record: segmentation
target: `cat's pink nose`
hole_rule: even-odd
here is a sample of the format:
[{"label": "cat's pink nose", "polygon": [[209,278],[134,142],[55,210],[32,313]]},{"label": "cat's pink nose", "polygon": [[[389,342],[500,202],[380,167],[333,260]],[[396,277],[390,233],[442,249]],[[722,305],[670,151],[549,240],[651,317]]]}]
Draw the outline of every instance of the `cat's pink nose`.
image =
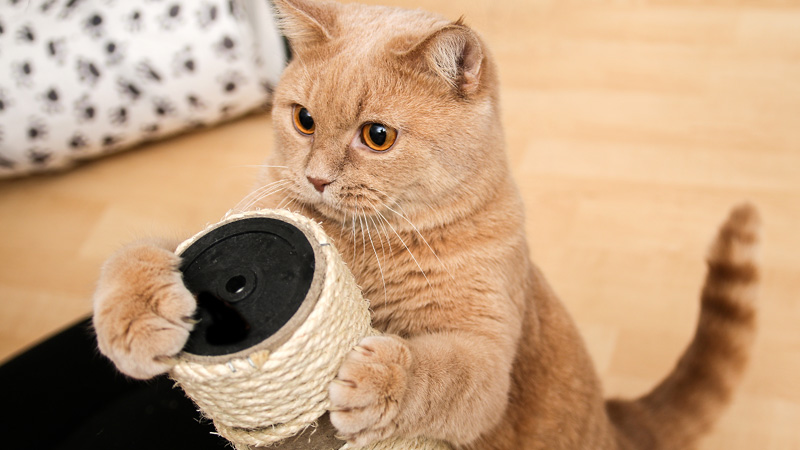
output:
[{"label": "cat's pink nose", "polygon": [[314,186],[317,191],[321,193],[324,191],[325,187],[331,183],[331,181],[323,179],[314,178],[309,176],[308,178],[307,176],[308,181]]}]

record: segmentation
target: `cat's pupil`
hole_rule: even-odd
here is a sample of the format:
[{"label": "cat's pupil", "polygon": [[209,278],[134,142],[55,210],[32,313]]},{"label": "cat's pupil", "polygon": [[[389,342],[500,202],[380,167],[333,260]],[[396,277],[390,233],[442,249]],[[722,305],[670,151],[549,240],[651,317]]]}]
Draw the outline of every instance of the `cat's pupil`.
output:
[{"label": "cat's pupil", "polygon": [[384,145],[386,141],[387,135],[386,129],[383,125],[379,124],[372,124],[369,130],[369,134],[370,138],[374,144],[380,147]]},{"label": "cat's pupil", "polygon": [[314,126],[314,121],[312,117],[306,108],[301,108],[298,114],[298,118],[300,123],[305,130],[311,130]]}]

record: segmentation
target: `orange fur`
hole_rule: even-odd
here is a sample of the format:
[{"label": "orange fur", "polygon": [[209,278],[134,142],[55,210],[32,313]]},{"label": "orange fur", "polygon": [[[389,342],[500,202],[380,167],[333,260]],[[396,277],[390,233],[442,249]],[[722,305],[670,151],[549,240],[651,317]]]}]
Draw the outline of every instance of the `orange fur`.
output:
[{"label": "orange fur", "polygon": [[[278,0],[283,26],[296,52],[275,92],[273,114],[277,140],[270,164],[259,180],[267,187],[256,200],[260,207],[288,207],[321,221],[371,302],[373,326],[387,334],[366,339],[348,356],[330,389],[332,422],[347,439],[360,445],[393,435],[434,437],[468,449],[690,449],[717,417],[743,371],[754,326],[757,277],[754,255],[758,230],[757,212],[750,206],[738,207],[726,222],[712,248],[697,335],[673,372],[649,394],[637,400],[606,402],[589,356],[571,319],[528,255],[521,201],[508,169],[499,114],[497,77],[491,56],[480,37],[460,21],[451,22],[425,12],[305,0]],[[183,320],[193,310],[175,280],[175,259],[156,247],[129,247],[107,262],[95,299],[95,321],[101,350],[129,375],[143,377],[168,369],[165,360],[180,349],[190,324]],[[359,138],[362,124],[379,123],[399,130],[396,144],[387,152],[372,152]],[[316,121],[313,135],[297,132],[291,114],[297,105],[306,108]]]}]

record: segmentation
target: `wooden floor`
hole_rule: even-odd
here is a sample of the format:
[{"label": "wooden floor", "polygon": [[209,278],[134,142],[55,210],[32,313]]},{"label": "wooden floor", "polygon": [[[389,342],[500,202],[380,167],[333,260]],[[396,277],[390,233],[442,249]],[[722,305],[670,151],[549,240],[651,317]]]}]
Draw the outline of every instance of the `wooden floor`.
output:
[{"label": "wooden floor", "polygon": [[[488,40],[500,68],[504,117],[510,158],[527,204],[528,230],[535,260],[542,266],[581,327],[610,394],[632,395],[644,391],[669,370],[694,329],[705,249],[717,225],[734,203],[747,198],[760,206],[766,226],[760,333],[751,367],[736,401],[702,449],[800,449],[800,92],[800,2],[787,0],[504,0],[386,0],[393,4],[434,10],[454,19],[462,15]],[[187,236],[216,220],[251,189],[256,168],[271,149],[270,116],[260,115],[110,157],[63,174],[0,182],[0,359],[5,359],[90,312],[90,297],[100,264],[118,246],[144,234]]]}]

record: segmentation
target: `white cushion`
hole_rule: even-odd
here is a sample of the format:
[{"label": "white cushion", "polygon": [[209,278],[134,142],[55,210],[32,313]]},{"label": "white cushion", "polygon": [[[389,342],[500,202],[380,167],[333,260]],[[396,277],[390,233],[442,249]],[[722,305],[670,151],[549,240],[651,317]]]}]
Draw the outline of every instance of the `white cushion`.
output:
[{"label": "white cushion", "polygon": [[268,103],[286,60],[283,42],[276,28],[271,6],[267,0],[4,0],[0,6],[0,177],[64,167],[75,161],[127,148],[143,141],[160,138],[180,131],[208,125],[244,114]]}]

